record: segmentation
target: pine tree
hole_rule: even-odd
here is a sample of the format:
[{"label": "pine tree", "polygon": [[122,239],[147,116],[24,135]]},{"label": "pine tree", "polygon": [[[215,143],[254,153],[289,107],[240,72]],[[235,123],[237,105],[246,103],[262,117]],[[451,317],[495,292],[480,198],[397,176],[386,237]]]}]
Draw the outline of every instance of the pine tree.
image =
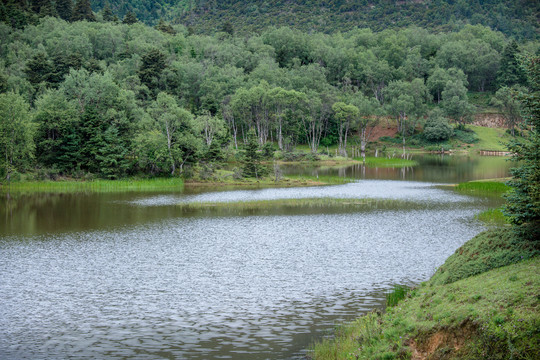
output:
[{"label": "pine tree", "polygon": [[92,11],[91,7],[90,2],[89,0],[78,0],[73,9],[72,21],[84,21],[82,20],[91,21],[96,21],[96,19],[93,12]]},{"label": "pine tree", "polygon": [[173,27],[169,24],[166,24],[161,18],[155,28],[158,30],[163,32],[166,33],[174,35],[176,34],[176,32]]},{"label": "pine tree", "polygon": [[56,0],[56,11],[61,19],[65,20],[66,21],[70,21],[72,17],[73,9],[73,5],[72,0]]},{"label": "pine tree", "polygon": [[108,22],[112,22],[114,19],[114,15],[108,3],[107,3],[102,10],[102,15],[103,21]]},{"label": "pine tree", "polygon": [[122,23],[130,25],[138,22],[138,20],[134,12],[130,11],[128,11],[125,16]]},{"label": "pine tree", "polygon": [[502,53],[500,64],[500,68],[497,74],[496,80],[499,86],[499,87],[506,86],[512,86],[517,84],[521,85],[525,85],[526,79],[525,74],[523,70],[520,66],[518,58],[519,50],[517,42],[514,40],[507,45],[506,45]]},{"label": "pine tree", "polygon": [[246,150],[244,163],[243,170],[243,177],[253,177],[258,179],[263,176],[267,173],[267,169],[261,165],[261,156],[258,152],[259,146],[254,130],[253,129],[249,131],[248,138],[248,142],[245,149]]},{"label": "pine tree", "polygon": [[234,35],[234,28],[231,22],[230,21],[226,21],[223,25],[222,30],[223,32],[227,33],[232,36]]},{"label": "pine tree", "polygon": [[149,89],[153,90],[157,89],[159,84],[158,82],[162,72],[166,67],[165,56],[162,52],[157,49],[151,50],[142,57],[142,63],[138,73],[141,83],[145,84]]},{"label": "pine tree", "polygon": [[39,52],[32,57],[26,64],[24,71],[26,75],[29,82],[36,87],[41,83],[49,81],[53,72],[53,67],[49,60],[47,56],[44,52]]},{"label": "pine tree", "polygon": [[527,113],[526,121],[529,131],[525,139],[518,138],[509,144],[509,149],[514,155],[512,160],[519,161],[519,166],[512,170],[512,179],[508,184],[514,189],[506,196],[507,202],[504,213],[509,216],[512,223],[517,226],[518,233],[539,243],[540,235],[540,112],[540,57],[537,56],[526,60],[527,76],[529,87],[529,92],[520,95],[522,103]]}]

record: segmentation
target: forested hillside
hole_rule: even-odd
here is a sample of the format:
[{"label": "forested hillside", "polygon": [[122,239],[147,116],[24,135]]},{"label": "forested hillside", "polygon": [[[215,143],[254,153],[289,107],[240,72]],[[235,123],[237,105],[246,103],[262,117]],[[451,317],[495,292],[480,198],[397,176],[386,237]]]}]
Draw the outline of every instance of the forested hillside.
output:
[{"label": "forested hillside", "polygon": [[[375,31],[403,28],[414,25],[437,31],[455,31],[467,24],[487,26],[517,39],[537,39],[539,28],[540,3],[536,1],[520,0],[515,1],[503,0],[402,0],[398,1],[388,0],[278,0],[274,1],[252,0],[155,0],[151,1],[133,0],[84,0],[80,3],[90,2],[93,10],[103,15],[109,11],[121,20],[131,13],[148,25],[155,25],[161,20],[184,25],[198,33],[212,34],[225,28],[243,34],[259,33],[270,26],[287,26],[309,32],[313,31],[329,33],[350,30],[356,27],[369,28]],[[0,7],[0,21],[11,22],[20,26],[26,23],[36,23],[38,17],[57,14],[68,21],[62,9],[75,6],[76,0],[2,0]]]},{"label": "forested hillside", "polygon": [[199,31],[210,33],[228,23],[234,24],[235,29],[243,34],[264,29],[270,26],[289,26],[308,31],[336,32],[349,30],[355,27],[368,27],[377,31],[394,28],[402,28],[413,25],[440,31],[458,30],[465,24],[481,24],[519,38],[536,38],[538,34],[538,24],[540,9],[540,4],[534,1],[480,0],[463,1],[435,0],[404,0],[399,1],[387,0],[286,0],[269,1],[257,0],[252,1],[238,0],[185,0],[180,7],[189,11],[178,12],[182,24],[190,25]]},{"label": "forested hillside", "polygon": [[[152,28],[134,19],[115,20],[113,11],[94,14],[87,0],[81,0],[73,7],[69,21],[44,15],[51,8],[47,2],[33,9],[36,25],[16,21],[0,25],[0,175],[7,180],[23,174],[36,177],[87,176],[114,178],[137,174],[152,175],[181,174],[188,177],[194,167],[219,162],[253,140],[271,156],[274,147],[286,152],[301,144],[308,146],[315,156],[321,146],[335,146],[344,157],[352,140],[365,148],[371,127],[383,118],[397,122],[400,143],[406,144],[412,137],[436,144],[456,134],[467,137],[464,127],[476,110],[469,102],[468,91],[495,93],[492,104],[508,114],[508,125],[513,128],[519,121],[511,95],[527,83],[518,62],[521,56],[538,53],[538,42],[515,42],[501,33],[480,25],[466,25],[460,31],[437,33],[418,27],[379,31],[359,29],[331,34],[303,31],[287,27],[273,28],[249,36],[220,32],[210,35],[193,34],[185,26],[163,23]],[[61,18],[62,4],[59,0],[53,10]]]}]

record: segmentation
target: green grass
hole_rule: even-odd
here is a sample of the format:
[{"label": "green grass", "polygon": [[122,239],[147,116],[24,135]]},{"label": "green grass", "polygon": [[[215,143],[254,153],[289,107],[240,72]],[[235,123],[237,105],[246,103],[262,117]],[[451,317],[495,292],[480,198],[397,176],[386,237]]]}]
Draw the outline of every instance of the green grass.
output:
[{"label": "green grass", "polygon": [[[459,272],[463,275],[450,282],[445,281],[438,275],[411,292],[394,307],[389,307],[385,313],[370,313],[338,328],[333,339],[326,339],[316,344],[309,356],[314,359],[410,359],[413,352],[423,354],[422,358],[437,359],[540,359],[540,344],[537,340],[540,334],[540,316],[538,310],[540,303],[540,257],[524,258],[513,256],[506,257],[506,261],[497,263],[502,267],[484,269],[478,274],[466,265],[484,253],[493,253],[495,247],[507,243],[509,239],[507,230],[493,230],[475,237],[465,245],[466,251],[458,252],[445,262],[446,272]],[[524,251],[525,256],[532,256],[531,252]],[[524,250],[514,249],[519,252]]]},{"label": "green grass", "polygon": [[[366,157],[366,166],[371,167],[408,167],[417,166],[418,162],[414,160],[403,159],[399,158],[374,157]],[[359,158],[354,158],[354,160],[363,161],[361,157]]]},{"label": "green grass", "polygon": [[471,125],[467,127],[473,130],[477,135],[479,139],[477,143],[474,146],[475,149],[480,150],[491,151],[504,152],[508,151],[508,150],[505,144],[511,140],[511,135],[507,134],[505,129],[497,128],[490,128]]},{"label": "green grass", "polygon": [[389,307],[395,306],[402,300],[406,297],[410,289],[408,287],[401,285],[395,285],[391,292],[389,292],[386,296],[386,305]]},{"label": "green grass", "polygon": [[502,229],[493,229],[482,233],[466,243],[461,247],[451,256],[445,262],[436,272],[430,280],[432,284],[446,284],[484,272],[496,268],[508,265],[518,261],[536,256],[540,254],[540,250],[538,246],[517,236],[511,228]]},{"label": "green grass", "polygon": [[473,181],[469,182],[461,183],[453,188],[460,193],[486,196],[500,196],[510,190],[510,187],[504,183],[499,181]]},{"label": "green grass", "polygon": [[142,191],[179,191],[183,189],[184,183],[182,179],[178,178],[156,178],[154,179],[137,179],[115,180],[103,180],[81,181],[68,180],[60,181],[39,181],[15,182],[8,185],[2,185],[1,190],[4,191],[29,192],[107,192]]},{"label": "green grass", "polygon": [[476,219],[481,221],[490,226],[500,226],[509,224],[509,220],[503,213],[501,208],[497,208],[493,209],[489,209],[482,212],[475,216]]}]

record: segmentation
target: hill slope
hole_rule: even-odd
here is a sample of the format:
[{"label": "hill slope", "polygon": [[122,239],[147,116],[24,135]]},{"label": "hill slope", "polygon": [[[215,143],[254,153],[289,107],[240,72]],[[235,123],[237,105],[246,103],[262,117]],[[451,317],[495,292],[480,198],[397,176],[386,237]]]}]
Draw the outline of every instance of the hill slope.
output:
[{"label": "hill slope", "polygon": [[152,24],[161,18],[193,27],[197,32],[210,33],[222,29],[224,24],[230,22],[238,33],[247,33],[264,29],[270,26],[288,26],[307,31],[318,31],[327,32],[344,31],[357,27],[368,27],[376,31],[391,28],[402,28],[413,24],[437,30],[449,30],[458,28],[465,24],[481,24],[515,37],[532,39],[538,37],[538,14],[540,14],[540,3],[533,1],[484,0],[462,1],[436,0],[403,0],[399,1],[385,0],[277,0],[273,1],[257,0],[157,0],[149,2],[134,0],[92,0],[94,11],[100,10],[107,2],[121,18],[128,10],[133,10],[142,21]]}]

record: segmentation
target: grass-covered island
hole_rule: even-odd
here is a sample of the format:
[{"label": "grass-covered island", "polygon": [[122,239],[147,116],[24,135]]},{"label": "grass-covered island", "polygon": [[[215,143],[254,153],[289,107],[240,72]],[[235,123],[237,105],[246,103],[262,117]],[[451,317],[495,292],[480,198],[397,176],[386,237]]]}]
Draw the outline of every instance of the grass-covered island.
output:
[{"label": "grass-covered island", "polygon": [[389,306],[384,313],[372,312],[336,329],[334,338],[325,340],[315,345],[309,357],[315,359],[534,359],[540,358],[540,315],[538,311],[540,303],[540,263],[538,246],[517,237],[512,230],[499,228],[486,231],[473,238],[456,251],[437,271],[430,280],[409,292],[403,294],[403,299],[394,306]]}]

